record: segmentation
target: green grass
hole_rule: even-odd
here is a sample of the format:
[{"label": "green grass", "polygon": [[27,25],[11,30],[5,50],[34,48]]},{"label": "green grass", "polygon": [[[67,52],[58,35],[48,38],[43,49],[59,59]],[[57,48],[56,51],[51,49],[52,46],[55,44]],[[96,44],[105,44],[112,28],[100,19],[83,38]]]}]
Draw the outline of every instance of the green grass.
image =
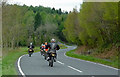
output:
[{"label": "green grass", "polygon": [[[2,62],[2,75],[17,75],[17,73],[15,65],[17,60],[20,56],[24,54],[28,54],[27,50],[29,49],[26,47],[20,47],[22,48],[17,48],[9,51],[9,53],[5,56],[3,57]],[[35,47],[34,51],[37,52],[41,49],[39,47]]]},{"label": "green grass", "polygon": [[16,48],[18,49],[10,50],[9,52],[2,60],[2,75],[17,75],[16,68],[15,69],[15,64],[17,60],[21,55],[26,54],[27,54],[26,48]]},{"label": "green grass", "polygon": [[0,77],[2,76],[2,56],[0,56]]},{"label": "green grass", "polygon": [[40,51],[40,47],[35,47],[34,52],[39,52]]},{"label": "green grass", "polygon": [[65,45],[61,44],[59,45],[60,47],[60,49],[66,49],[67,47]]},{"label": "green grass", "polygon": [[67,42],[66,42],[59,40],[59,42],[62,42],[60,43],[65,44],[69,46],[73,46],[74,44]]},{"label": "green grass", "polygon": [[86,56],[87,55],[82,55],[74,53],[76,49],[74,50],[69,51],[65,54],[68,56],[80,59],[94,62],[103,64],[108,65],[113,67],[118,68],[118,61],[112,62],[101,59],[93,57],[93,56],[88,55]]},{"label": "green grass", "polygon": [[0,60],[0,77],[2,76],[2,60]]}]

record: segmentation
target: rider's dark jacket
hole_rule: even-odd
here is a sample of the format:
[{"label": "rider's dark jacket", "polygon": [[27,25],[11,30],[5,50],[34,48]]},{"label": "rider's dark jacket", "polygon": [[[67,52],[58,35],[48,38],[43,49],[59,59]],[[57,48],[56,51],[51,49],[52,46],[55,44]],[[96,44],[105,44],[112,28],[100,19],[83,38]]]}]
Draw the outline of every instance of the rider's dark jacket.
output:
[{"label": "rider's dark jacket", "polygon": [[58,44],[56,43],[49,43],[46,47],[46,48],[50,48],[51,49],[48,51],[52,51],[56,53],[56,50],[59,50],[60,48]]},{"label": "rider's dark jacket", "polygon": [[28,48],[32,48],[33,50],[34,46],[35,45],[29,45]]}]

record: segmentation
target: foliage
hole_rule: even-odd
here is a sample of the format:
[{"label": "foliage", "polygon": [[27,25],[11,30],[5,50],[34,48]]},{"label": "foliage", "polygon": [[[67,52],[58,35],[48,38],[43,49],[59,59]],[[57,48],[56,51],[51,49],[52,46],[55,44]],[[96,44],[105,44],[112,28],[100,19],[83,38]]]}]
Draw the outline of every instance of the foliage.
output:
[{"label": "foliage", "polygon": [[[48,7],[38,6],[35,7],[31,6],[27,6],[25,5],[21,6],[14,4],[15,5],[11,5],[4,3],[2,6],[3,11],[2,12],[3,22],[2,20],[3,26],[3,31],[2,29],[3,39],[3,47],[9,47],[13,48],[21,46],[25,46],[29,44],[31,42],[36,45],[40,45],[42,43],[46,41],[48,41],[52,38],[58,38],[62,39],[62,36],[64,39],[64,37],[61,31],[62,31],[64,27],[63,24],[64,21],[67,15],[67,14],[62,12],[60,8],[57,13],[55,8],[52,9]],[[60,36],[58,35],[59,33],[60,35]]]},{"label": "foliage", "polygon": [[68,47],[64,46],[66,45],[60,44],[59,43],[60,49],[66,49]]},{"label": "foliage", "polygon": [[42,19],[40,13],[39,15],[39,11],[35,16],[35,23],[34,28],[35,30],[41,25],[42,21],[41,22]]},{"label": "foliage", "polygon": [[79,42],[80,40],[78,38],[79,31],[80,27],[79,29],[79,23],[78,14],[75,9],[73,12],[69,14],[64,24],[65,30],[64,28],[63,32],[67,40],[70,42],[78,44],[81,42]]},{"label": "foliage", "polygon": [[63,32],[65,36],[68,41],[79,45],[84,45],[88,46],[92,48],[105,48],[110,45],[108,44],[115,45],[119,43],[120,43],[120,35],[119,37],[120,31],[120,26],[118,24],[118,3],[116,2],[108,2],[110,3],[103,2],[99,3],[95,2],[85,2],[81,5],[80,12],[78,12],[74,10],[69,14],[68,15],[67,19],[65,21],[65,25],[64,23],[65,30],[64,28]]}]

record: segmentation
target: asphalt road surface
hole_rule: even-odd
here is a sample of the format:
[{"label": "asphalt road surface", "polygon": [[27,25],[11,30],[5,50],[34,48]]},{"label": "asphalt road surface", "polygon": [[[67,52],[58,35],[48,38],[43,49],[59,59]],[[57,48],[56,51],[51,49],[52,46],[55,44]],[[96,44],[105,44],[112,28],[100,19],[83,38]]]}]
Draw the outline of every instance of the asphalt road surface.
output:
[{"label": "asphalt road surface", "polygon": [[76,48],[76,46],[66,46],[69,48],[65,49],[59,49],[61,50],[57,51],[58,55],[57,62],[55,62],[53,67],[48,66],[48,61],[44,60],[43,56],[40,55],[40,52],[36,53],[33,54],[32,57],[27,56],[29,55],[24,55],[19,58],[17,64],[18,69],[20,76],[21,74],[24,75],[118,75],[118,69],[104,65],[100,64],[87,61],[82,60],[69,57],[66,56],[65,53],[66,52],[70,50],[72,50]]}]

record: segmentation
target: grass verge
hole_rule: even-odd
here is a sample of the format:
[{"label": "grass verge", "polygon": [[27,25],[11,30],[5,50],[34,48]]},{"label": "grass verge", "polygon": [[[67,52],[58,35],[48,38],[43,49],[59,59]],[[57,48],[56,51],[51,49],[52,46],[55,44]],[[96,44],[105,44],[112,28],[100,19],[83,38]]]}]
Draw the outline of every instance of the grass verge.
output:
[{"label": "grass verge", "polygon": [[[25,47],[22,47],[20,48],[13,49],[8,52],[6,56],[3,57],[2,62],[2,75],[17,75],[17,73],[15,65],[17,60],[20,56],[24,54],[28,54],[27,50],[29,49]],[[37,52],[39,51],[39,47],[37,47],[34,49],[36,53]]]},{"label": "grass verge", "polygon": [[75,48],[74,50],[73,50],[66,52],[66,54],[67,56],[76,58],[80,59],[94,62],[103,64],[117,68],[118,68],[118,61],[112,62],[101,59],[93,57],[93,56],[88,55],[86,56],[87,55],[82,55],[74,53],[76,50]]},{"label": "grass verge", "polygon": [[65,44],[69,46],[73,46],[74,44],[63,41],[59,40],[59,42],[62,42],[60,43]]},{"label": "grass verge", "polygon": [[2,60],[0,60],[0,77],[2,76]]},{"label": "grass verge", "polygon": [[65,45],[61,44],[59,45],[60,47],[60,49],[66,49],[67,47]]}]

